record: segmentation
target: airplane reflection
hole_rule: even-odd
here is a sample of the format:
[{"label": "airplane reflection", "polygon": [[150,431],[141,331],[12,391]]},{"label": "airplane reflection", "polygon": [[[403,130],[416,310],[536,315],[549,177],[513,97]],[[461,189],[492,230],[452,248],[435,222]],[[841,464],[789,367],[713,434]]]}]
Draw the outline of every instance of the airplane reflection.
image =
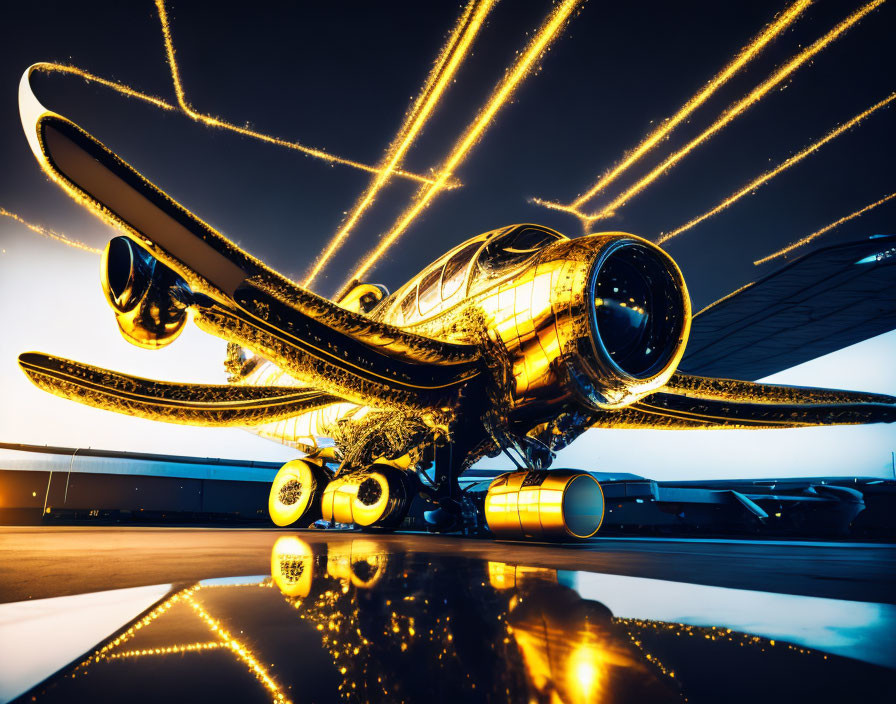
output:
[{"label": "airplane reflection", "polygon": [[[479,564],[480,580],[448,565],[413,571],[414,556],[388,554],[383,545],[368,539],[350,540],[316,556],[308,544],[292,535],[278,539],[272,551],[274,582],[303,618],[314,623],[344,678],[340,686],[343,695],[358,693],[361,700],[398,695],[399,699],[417,700],[426,690],[406,690],[407,671],[394,665],[411,654],[418,669],[434,665],[443,670],[448,662],[464,662],[455,674],[474,698],[570,704],[588,704],[645,697],[650,701],[683,701],[673,675],[650,656],[645,657],[615,622],[610,611],[601,603],[582,599],[574,590],[559,583],[556,570],[494,562]],[[396,580],[407,587],[407,593],[389,598],[376,594],[379,583],[394,587]]]},{"label": "airplane reflection", "polygon": [[[123,682],[128,682],[130,702],[231,700],[287,703],[292,701],[401,702],[531,702],[537,704],[617,704],[623,702],[754,701],[758,687],[776,686],[782,695],[796,686],[804,693],[855,694],[858,682],[868,692],[882,691],[892,680],[891,669],[726,627],[723,620],[710,627],[656,619],[654,599],[621,594],[610,577],[430,552],[398,551],[372,533],[341,535],[326,541],[295,535],[279,536],[270,548],[270,574],[205,580],[179,587],[82,658],[29,693],[34,701],[106,701],[119,696]],[[750,668],[757,676],[722,695],[718,686]],[[585,579],[590,590],[576,586]]]}]

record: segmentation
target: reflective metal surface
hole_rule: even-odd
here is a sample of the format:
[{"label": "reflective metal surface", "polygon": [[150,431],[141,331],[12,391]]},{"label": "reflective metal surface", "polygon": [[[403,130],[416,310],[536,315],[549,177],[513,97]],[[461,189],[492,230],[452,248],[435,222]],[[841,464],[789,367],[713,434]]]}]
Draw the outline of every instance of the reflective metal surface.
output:
[{"label": "reflective metal surface", "polygon": [[589,538],[598,532],[604,513],[604,497],[599,483],[589,473],[566,470],[546,471],[536,471],[505,473],[491,482],[485,499],[484,510],[489,529],[496,537],[520,539],[524,538],[549,539]]},{"label": "reflective metal surface", "polygon": [[[458,244],[389,297],[381,286],[356,281],[336,303],[307,290],[252,256],[162,191],[75,123],[42,107],[30,85],[31,68],[21,79],[19,103],[23,125],[35,158],[51,179],[89,210],[124,234],[111,242],[104,257],[103,287],[126,339],[152,349],[172,342],[189,317],[204,331],[227,340],[231,387],[156,382],[38,353],[23,353],[19,365],[41,389],[88,405],[156,420],[211,426],[242,425],[308,453],[335,446],[332,456],[314,455],[332,468],[334,482],[301,504],[297,477],[274,487],[270,513],[279,526],[292,516],[300,526],[312,515],[365,526],[395,527],[409,507],[408,497],[419,493],[438,508],[423,515],[434,529],[479,531],[484,517],[462,501],[458,477],[481,457],[507,453],[521,470],[547,470],[557,452],[590,427],[643,428],[784,427],[896,421],[896,399],[880,395],[781,387],[675,374],[690,332],[692,307],[678,265],[657,245],[623,232],[594,233],[573,239],[536,224],[509,225]],[[529,526],[519,510],[519,535],[590,536],[591,526],[572,528],[557,497],[540,489],[537,516],[554,516]],[[399,468],[400,478],[376,469],[380,463]]]},{"label": "reflective metal surface", "polygon": [[[464,556],[463,549],[427,551],[425,539],[411,552],[371,535],[322,540],[320,535],[301,533],[279,536],[268,534],[269,572],[162,586],[154,604],[145,602],[148,587],[43,600],[42,612],[57,614],[50,620],[23,621],[30,640],[21,648],[39,659],[55,651],[61,633],[90,627],[79,609],[100,621],[104,610],[117,610],[118,624],[61,670],[26,693],[22,701],[243,702],[546,702],[572,704],[603,702],[888,702],[896,686],[896,661],[893,652],[896,606],[798,596],[560,569]],[[11,613],[29,614],[29,604],[0,604],[0,633],[7,637]]]}]

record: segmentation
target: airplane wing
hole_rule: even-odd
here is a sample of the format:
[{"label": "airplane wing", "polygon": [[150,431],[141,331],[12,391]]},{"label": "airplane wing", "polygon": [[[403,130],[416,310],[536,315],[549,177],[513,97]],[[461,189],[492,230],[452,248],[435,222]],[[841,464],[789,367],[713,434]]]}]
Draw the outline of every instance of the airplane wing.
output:
[{"label": "airplane wing", "polygon": [[481,372],[479,346],[448,343],[407,332],[346,309],[293,283],[244,251],[160,190],[89,134],[69,120],[44,108],[34,96],[29,80],[31,69],[22,77],[19,100],[21,117],[30,145],[43,169],[77,200],[125,234],[186,280],[194,291],[207,297],[207,304],[199,305],[195,320],[201,328],[252,349],[313,386],[355,402],[416,407],[438,407],[457,388]]},{"label": "airplane wing", "polygon": [[293,387],[189,384],[159,381],[132,376],[36,352],[20,354],[19,364],[33,383],[45,391],[89,406],[154,420],[180,424],[223,427],[258,425],[294,416],[342,401],[339,397],[312,389]]},{"label": "airplane wing", "polygon": [[816,250],[706,308],[694,317],[687,349],[678,369],[686,373],[717,377],[756,380],[896,328],[896,235],[875,237]]},{"label": "airplane wing", "polygon": [[896,422],[896,398],[880,394],[767,384],[735,380],[700,377],[676,373],[664,388],[623,410],[603,412],[594,419],[592,427],[659,429],[720,428],[779,428],[821,425],[844,425],[880,422]]}]

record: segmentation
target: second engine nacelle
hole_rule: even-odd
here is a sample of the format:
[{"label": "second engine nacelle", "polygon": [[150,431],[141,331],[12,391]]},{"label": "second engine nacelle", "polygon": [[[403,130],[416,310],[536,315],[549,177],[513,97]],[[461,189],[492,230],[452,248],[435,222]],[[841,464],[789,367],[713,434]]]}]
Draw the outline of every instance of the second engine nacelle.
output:
[{"label": "second engine nacelle", "polygon": [[126,237],[121,236],[113,239],[107,244],[102,257],[101,274],[102,289],[115,313],[120,330],[125,339],[137,346],[147,349],[157,349],[167,345],[177,338],[185,326],[192,293],[185,281],[178,275]]},{"label": "second engine nacelle", "polygon": [[573,470],[534,470],[512,472],[500,475],[490,484],[485,501],[485,516],[489,528],[496,537],[510,539],[584,539],[593,536],[598,530],[603,519],[605,504],[602,490],[598,482],[589,473]]}]

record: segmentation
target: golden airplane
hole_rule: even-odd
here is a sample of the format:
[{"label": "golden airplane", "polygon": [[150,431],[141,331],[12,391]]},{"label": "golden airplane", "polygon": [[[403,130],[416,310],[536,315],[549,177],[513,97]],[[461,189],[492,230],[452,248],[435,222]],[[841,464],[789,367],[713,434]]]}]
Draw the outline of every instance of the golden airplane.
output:
[{"label": "golden airplane", "polygon": [[876,394],[764,384],[677,374],[692,322],[689,296],[679,268],[664,251],[640,237],[615,231],[572,239],[538,224],[513,225],[479,235],[454,247],[390,296],[382,286],[358,282],[333,301],[304,289],[245,252],[164,193],[72,121],[44,108],[33,95],[27,71],[20,84],[20,112],[30,146],[44,171],[79,202],[124,234],[109,241],[102,259],[102,285],[124,338],[150,350],[172,343],[190,318],[202,330],[228,341],[228,385],[183,384],[145,379],[35,352],[22,353],[18,361],[29,378],[41,389],[91,406],[161,421],[208,426],[241,426],[296,448],[307,455],[283,465],[270,488],[269,511],[275,524],[306,526],[322,517],[333,522],[394,529],[403,521],[412,498],[420,492],[440,507],[433,513],[434,528],[455,528],[465,508],[457,477],[482,456],[506,453],[519,468],[492,481],[481,512],[494,536],[526,538],[586,538],[598,531],[605,507],[599,483],[586,471],[546,471],[555,453],[589,428],[769,428],[896,421],[896,399]]}]

